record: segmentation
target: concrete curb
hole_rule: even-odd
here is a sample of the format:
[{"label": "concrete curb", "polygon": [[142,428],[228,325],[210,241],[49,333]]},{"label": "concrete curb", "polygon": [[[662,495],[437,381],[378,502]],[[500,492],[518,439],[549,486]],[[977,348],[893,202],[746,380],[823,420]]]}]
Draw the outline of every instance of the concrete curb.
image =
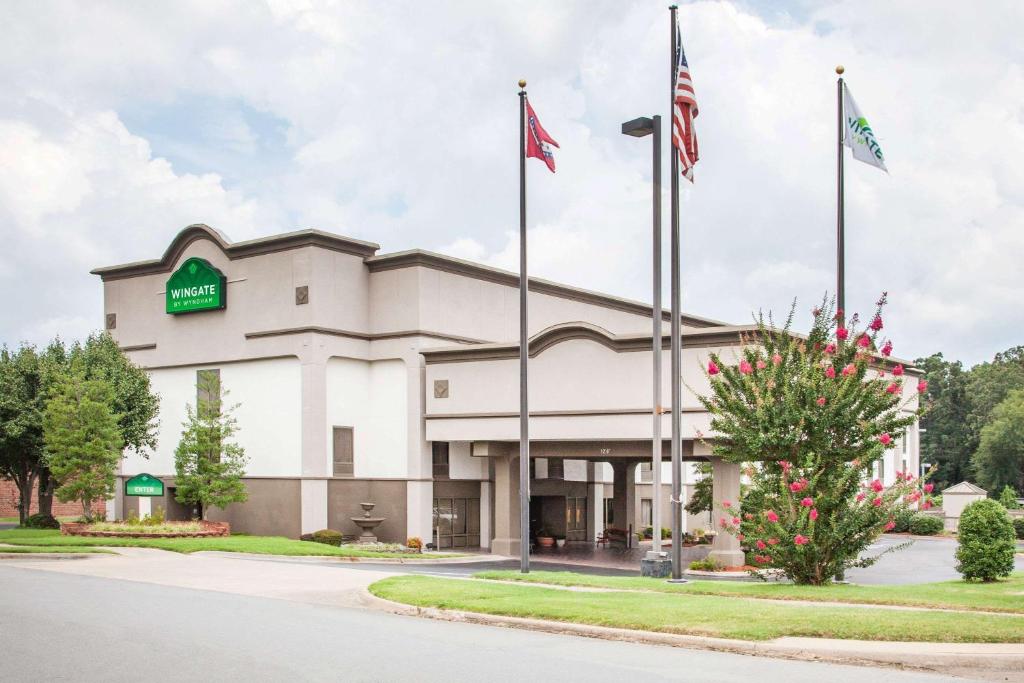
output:
[{"label": "concrete curb", "polygon": [[297,556],[221,551],[195,551],[189,555],[209,555],[269,561],[290,562],[305,562],[310,563],[321,562],[377,564],[400,564],[415,565],[488,563],[504,559],[510,559],[501,556],[471,557],[439,558],[421,557],[417,559],[414,555],[409,558],[375,558],[323,555],[325,556]]},{"label": "concrete curb", "polygon": [[1003,681],[1024,681],[1024,644],[949,643],[871,641],[853,641],[811,638],[783,638],[770,641],[751,641],[635,630],[527,618],[513,617],[408,605],[380,598],[365,588],[361,591],[360,603],[367,608],[400,615],[528,630],[585,637],[758,656],[848,664],[891,667],[950,675],[971,676]]},{"label": "concrete curb", "polygon": [[20,553],[0,552],[0,560],[81,560],[109,555],[108,553]]}]

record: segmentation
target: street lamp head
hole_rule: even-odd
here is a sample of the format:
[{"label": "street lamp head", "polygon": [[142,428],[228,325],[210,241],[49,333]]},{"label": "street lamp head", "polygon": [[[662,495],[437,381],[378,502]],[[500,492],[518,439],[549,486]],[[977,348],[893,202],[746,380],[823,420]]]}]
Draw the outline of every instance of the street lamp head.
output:
[{"label": "street lamp head", "polygon": [[653,120],[648,117],[640,117],[630,121],[624,122],[621,127],[622,134],[634,137],[644,137],[653,133]]}]

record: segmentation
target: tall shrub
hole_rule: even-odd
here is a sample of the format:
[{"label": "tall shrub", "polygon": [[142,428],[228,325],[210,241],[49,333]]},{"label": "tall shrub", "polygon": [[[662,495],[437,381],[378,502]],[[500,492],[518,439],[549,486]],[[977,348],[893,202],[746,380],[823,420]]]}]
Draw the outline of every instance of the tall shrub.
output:
[{"label": "tall shrub", "polygon": [[[894,527],[896,515],[931,493],[931,485],[922,487],[911,472],[899,472],[896,483],[887,487],[870,477],[874,462],[895,444],[895,437],[918,419],[904,396],[905,369],[889,359],[893,344],[880,338],[884,294],[869,324],[859,329],[856,315],[845,325],[842,314],[832,315],[825,305],[815,310],[813,326],[805,338],[792,333],[793,311],[779,330],[759,315],[757,334],[747,338],[733,363],[712,353],[706,369],[712,392],[700,399],[712,416],[713,454],[734,461],[756,463],[746,470],[751,482],[742,511],[731,502],[718,522],[723,531],[740,535],[760,565],[780,568],[796,583],[825,584],[846,567],[865,566],[878,558],[859,559],[859,555],[883,532]],[[926,391],[926,382],[914,382],[913,391]]]},{"label": "tall shrub", "polygon": [[957,564],[956,568],[966,580],[978,580],[990,582],[1002,577],[1007,577],[1014,570],[1015,533],[1005,508],[994,500],[983,499],[974,502],[965,507],[959,520],[958,530],[959,544],[956,553]]},{"label": "tall shrub", "polygon": [[43,423],[47,465],[60,484],[56,490],[57,498],[63,502],[81,501],[84,517],[88,520],[92,519],[92,503],[97,500],[110,498],[114,495],[117,466],[120,460],[123,443],[118,427],[118,415],[109,409],[113,399],[113,389],[104,380],[86,380],[82,374],[75,372],[58,383],[46,405]]},{"label": "tall shrub", "polygon": [[247,490],[242,479],[247,461],[243,448],[233,440],[238,430],[237,422],[232,413],[237,406],[227,406],[223,403],[227,393],[218,379],[201,374],[197,393],[205,398],[198,401],[195,408],[187,404],[187,417],[179,444],[175,452],[176,501],[198,509],[199,515],[205,521],[210,507],[225,508],[228,504],[248,500]]}]

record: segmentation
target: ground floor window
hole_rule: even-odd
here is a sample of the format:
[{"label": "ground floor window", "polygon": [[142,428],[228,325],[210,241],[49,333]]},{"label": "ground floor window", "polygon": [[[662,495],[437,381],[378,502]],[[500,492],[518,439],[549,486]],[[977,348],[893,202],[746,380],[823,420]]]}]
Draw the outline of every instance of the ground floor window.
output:
[{"label": "ground floor window", "polygon": [[604,498],[604,523],[606,528],[614,528],[614,507],[612,498]]},{"label": "ground floor window", "polygon": [[652,499],[648,498],[641,498],[641,526],[646,527],[653,525],[653,512]]},{"label": "ground floor window", "polygon": [[442,548],[455,548],[476,547],[480,546],[480,498],[434,498],[433,503],[433,531],[435,547]]}]

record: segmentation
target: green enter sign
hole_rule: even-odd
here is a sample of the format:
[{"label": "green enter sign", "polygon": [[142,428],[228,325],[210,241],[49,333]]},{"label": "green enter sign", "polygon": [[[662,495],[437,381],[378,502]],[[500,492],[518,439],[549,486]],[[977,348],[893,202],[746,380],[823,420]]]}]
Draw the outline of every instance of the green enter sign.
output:
[{"label": "green enter sign", "polygon": [[164,495],[164,485],[161,480],[149,474],[143,473],[131,478],[125,481],[125,496],[145,496],[158,497]]},{"label": "green enter sign", "polygon": [[204,259],[193,257],[186,260],[178,270],[174,272],[167,282],[166,289],[166,313],[177,314],[208,310],[224,309],[226,305],[226,278],[221,272]]}]

